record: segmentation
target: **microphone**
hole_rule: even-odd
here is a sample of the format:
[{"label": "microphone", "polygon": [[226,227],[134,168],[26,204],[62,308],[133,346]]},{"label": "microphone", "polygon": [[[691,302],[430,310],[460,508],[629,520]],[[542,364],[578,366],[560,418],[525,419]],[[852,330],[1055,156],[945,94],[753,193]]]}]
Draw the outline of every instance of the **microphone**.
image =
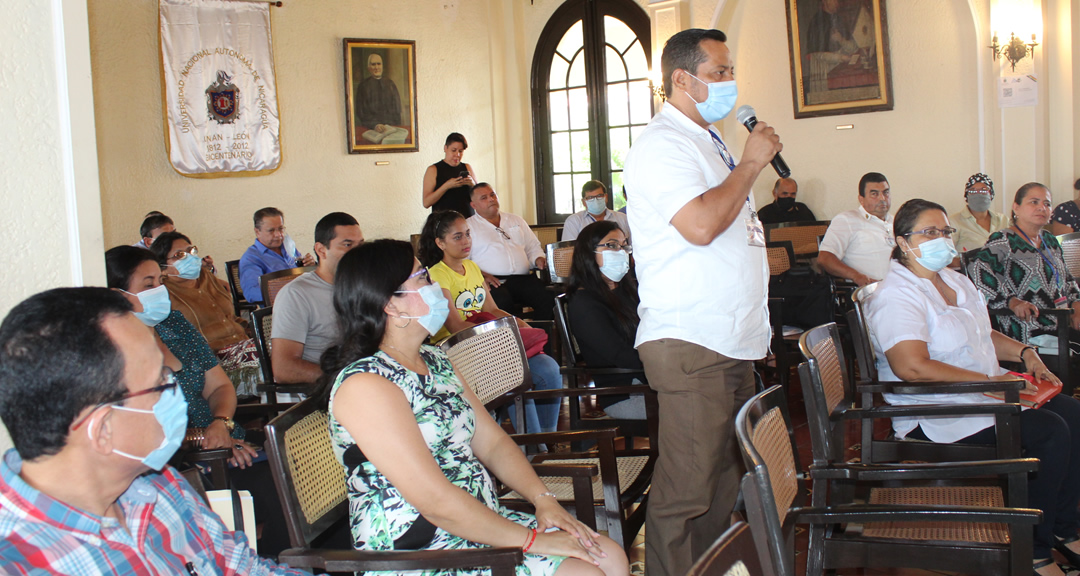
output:
[{"label": "microphone", "polygon": [[[758,121],[756,115],[754,108],[748,105],[744,105],[739,107],[736,113],[737,120],[752,132]],[[772,166],[780,178],[788,178],[792,173],[778,152],[771,161]]]}]

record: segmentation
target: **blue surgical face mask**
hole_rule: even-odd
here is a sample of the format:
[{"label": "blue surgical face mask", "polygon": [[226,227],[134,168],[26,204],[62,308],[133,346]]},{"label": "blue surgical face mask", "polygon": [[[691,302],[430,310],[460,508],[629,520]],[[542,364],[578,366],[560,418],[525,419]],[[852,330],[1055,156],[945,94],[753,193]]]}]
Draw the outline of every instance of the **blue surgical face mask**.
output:
[{"label": "blue surgical face mask", "polygon": [[[285,258],[292,260],[293,259],[299,260],[297,247],[295,241],[286,233],[283,240],[282,248]],[[297,266],[301,266],[303,264],[297,264]]]},{"label": "blue surgical face mask", "polygon": [[180,278],[191,280],[199,278],[201,272],[202,264],[201,259],[196,255],[188,254],[178,260],[172,265],[177,271]]},{"label": "blue surgical face mask", "polygon": [[156,420],[163,430],[163,439],[160,445],[145,456],[141,457],[113,449],[114,453],[130,459],[139,461],[151,469],[160,471],[168,462],[181,445],[186,433],[187,423],[187,402],[178,385],[163,392],[152,410],[139,409],[116,405],[112,409],[140,413],[153,414]]},{"label": "blue surgical face mask", "polygon": [[734,108],[738,94],[735,80],[709,83],[705,82],[688,72],[690,76],[706,85],[708,89],[708,96],[704,102],[697,102],[693,97],[686,93],[696,104],[697,109],[704,120],[710,124],[714,123],[726,117]]},{"label": "blue surgical face mask", "polygon": [[167,288],[163,285],[159,285],[158,287],[135,294],[125,291],[123,292],[137,297],[144,311],[134,313],[137,318],[148,326],[154,327],[166,318],[169,314],[171,310],[171,302]]},{"label": "blue surgical face mask", "polygon": [[419,293],[424,302],[428,305],[429,311],[422,316],[399,316],[402,318],[415,319],[432,335],[438,332],[443,326],[449,313],[449,302],[443,293],[440,285],[435,281],[414,291],[398,291],[397,294],[414,292]]},{"label": "blue surgical face mask", "polygon": [[[922,256],[916,257],[916,261],[922,266],[928,270],[935,272],[939,271],[948,265],[958,254],[951,238],[940,237],[920,244],[918,248]],[[908,250],[908,252],[914,253],[914,250]]]},{"label": "blue surgical face mask", "polygon": [[585,200],[587,211],[591,214],[595,216],[599,215],[605,212],[606,208],[605,198],[602,195],[601,197],[591,198]]},{"label": "blue surgical face mask", "polygon": [[600,270],[603,275],[614,282],[620,282],[630,269],[630,257],[628,253],[623,250],[607,250],[601,252],[603,264],[600,266]]}]

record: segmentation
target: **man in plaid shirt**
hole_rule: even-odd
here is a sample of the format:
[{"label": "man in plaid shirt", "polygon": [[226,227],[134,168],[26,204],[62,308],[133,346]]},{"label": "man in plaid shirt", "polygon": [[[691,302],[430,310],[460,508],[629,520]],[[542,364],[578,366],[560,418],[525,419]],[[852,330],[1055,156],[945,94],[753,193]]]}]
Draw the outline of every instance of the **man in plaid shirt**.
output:
[{"label": "man in plaid shirt", "polygon": [[240,533],[230,532],[177,472],[166,465],[186,430],[186,405],[150,329],[132,314],[132,305],[118,292],[102,288],[61,288],[35,295],[14,308],[0,326],[0,418],[9,430],[14,446],[0,461],[0,574],[158,574],[162,575],[305,574],[258,557]]}]

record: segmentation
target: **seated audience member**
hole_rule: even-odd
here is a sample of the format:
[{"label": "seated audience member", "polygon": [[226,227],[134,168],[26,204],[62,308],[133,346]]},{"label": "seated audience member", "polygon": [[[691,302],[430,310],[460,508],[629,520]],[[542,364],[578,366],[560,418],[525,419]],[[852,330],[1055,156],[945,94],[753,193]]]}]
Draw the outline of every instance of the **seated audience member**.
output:
[{"label": "seated audience member", "polygon": [[822,269],[834,276],[851,280],[862,286],[881,280],[889,269],[889,255],[894,245],[892,230],[893,218],[888,214],[890,207],[890,186],[884,175],[871,171],[862,177],[859,184],[859,208],[840,213],[832,219],[819,249],[818,262]]},{"label": "seated audience member", "polygon": [[237,404],[235,389],[206,342],[180,312],[171,309],[169,294],[161,281],[161,268],[152,253],[126,246],[120,246],[105,252],[108,287],[123,292],[136,309],[135,316],[152,329],[166,366],[175,374],[175,379],[186,401],[186,427],[204,429],[200,447],[205,449],[228,448],[232,450],[230,477],[239,490],[251,490],[257,522],[264,524],[260,545],[263,555],[274,557],[289,546],[289,540],[268,463],[264,460],[253,464],[252,460],[257,456],[257,448],[265,439],[261,433],[252,433],[256,446],[243,442],[249,433],[233,420]]},{"label": "seated audience member", "polygon": [[[960,382],[1010,378],[999,365],[1000,361],[1023,362],[1026,371],[1039,379],[1062,385],[1059,379],[1048,370],[1035,349],[992,329],[989,316],[978,291],[966,277],[946,267],[957,253],[949,237],[953,232],[943,206],[919,199],[906,202],[897,213],[895,223],[895,244],[889,271],[867,304],[867,320],[881,378],[887,380]],[[1037,574],[1063,574],[1051,559],[1051,550],[1057,548],[1071,565],[1080,561],[1077,506],[1080,501],[1080,402],[1061,393],[1039,408],[1021,412],[1021,443],[1025,456],[1040,459],[1039,471],[1029,477],[1029,505],[1043,512],[1042,522],[1035,527],[1034,565]],[[893,428],[898,437],[949,443],[993,444],[995,440],[994,416],[990,415],[949,416],[893,418]],[[898,404],[973,404],[993,401],[981,394],[949,395],[886,395],[887,402]]]},{"label": "seated audience member", "polygon": [[[526,576],[599,574],[597,565],[605,576],[627,576],[629,565],[620,545],[586,527],[565,511],[534,472],[521,451],[486,412],[470,388],[463,385],[445,354],[437,347],[423,344],[443,323],[450,311],[440,286],[431,283],[408,241],[376,240],[347,253],[340,262],[334,290],[334,307],[343,322],[339,343],[328,350],[321,361],[326,373],[320,383],[319,397],[327,403],[334,452],[345,469],[354,546],[360,550],[457,549],[491,546],[522,546],[527,553],[516,574]],[[490,476],[495,475],[535,505],[535,516],[502,508]]]},{"label": "seated audience member", "polygon": [[1055,236],[1043,228],[1049,222],[1052,202],[1051,193],[1044,185],[1032,182],[1021,186],[1016,193],[1012,207],[1012,226],[990,235],[983,252],[977,255],[969,270],[969,275],[985,296],[990,310],[1010,310],[1014,315],[998,316],[997,322],[1001,331],[1011,338],[1041,347],[1057,349],[1057,316],[1038,314],[1040,308],[1069,308],[1073,310],[1069,323],[1074,330],[1080,327],[1080,292],[1064,261],[1062,249]]},{"label": "seated audience member", "polygon": [[342,212],[333,212],[320,219],[315,228],[315,252],[319,261],[316,270],[305,273],[282,288],[274,304],[272,331],[272,364],[275,382],[285,384],[299,384],[314,383],[322,374],[319,362],[323,352],[338,338],[338,321],[333,308],[333,289],[335,272],[342,255],[365,242],[356,218]]},{"label": "seated audience member", "polygon": [[[1075,199],[1063,202],[1054,209],[1051,227],[1051,232],[1055,235],[1061,235],[1080,231],[1080,207]],[[1080,178],[1074,182],[1074,194],[1080,193]]]},{"label": "seated audience member", "polygon": [[160,235],[150,248],[164,270],[164,283],[169,293],[173,310],[180,311],[205,339],[217,357],[238,392],[242,395],[254,395],[256,386],[261,380],[259,358],[254,341],[249,335],[246,322],[235,315],[230,291],[226,282],[215,277],[209,269],[201,265],[197,249],[186,235],[178,232],[168,232]]},{"label": "seated audience member", "polygon": [[603,182],[592,180],[584,184],[581,192],[582,204],[585,210],[574,213],[565,220],[561,239],[564,242],[575,240],[583,228],[594,222],[611,220],[616,222],[626,235],[630,235],[630,228],[625,213],[615,212],[607,208],[607,192]]},{"label": "seated audience member", "polygon": [[175,226],[173,220],[169,217],[159,212],[151,212],[145,218],[140,227],[140,240],[131,246],[149,249],[156,238],[162,233],[175,231]]},{"label": "seated audience member", "polygon": [[554,296],[537,277],[530,273],[531,266],[543,270],[547,265],[546,257],[538,239],[523,218],[510,213],[502,213],[496,191],[487,183],[479,183],[471,190],[471,204],[476,213],[467,219],[474,241],[470,258],[479,266],[492,289],[490,294],[499,308],[520,317],[524,307],[532,307],[532,318],[538,320],[553,320]]},{"label": "seated audience member", "polygon": [[[469,259],[472,244],[471,233],[465,217],[456,211],[439,211],[428,216],[419,243],[419,261],[429,269],[431,279],[439,285],[449,302],[450,312],[444,324],[433,337],[433,342],[439,342],[451,335],[473,325],[470,319],[484,313],[489,317],[503,317],[511,315],[497,307],[493,299],[488,298],[483,276],[478,266]],[[526,432],[551,432],[556,431],[561,403],[561,399],[525,400]],[[544,353],[537,353],[527,359],[535,390],[557,389],[562,387],[562,379],[558,362]],[[518,319],[518,325],[524,330],[538,330]],[[511,419],[517,418],[515,412],[511,410]]]},{"label": "seated audience member", "polygon": [[466,215],[472,215],[470,203],[470,189],[476,182],[472,167],[461,161],[464,152],[468,146],[464,136],[455,132],[447,136],[444,147],[444,159],[428,167],[424,175],[422,203],[425,208],[431,207],[432,213],[443,210],[454,210]]},{"label": "seated audience member", "polygon": [[[259,558],[241,533],[230,532],[183,477],[166,463],[184,439],[189,414],[185,399],[151,332],[132,312],[132,303],[118,291],[101,288],[60,288],[34,295],[12,309],[0,327],[0,418],[11,434],[14,448],[6,453],[0,468],[0,566],[5,574],[304,574]],[[158,266],[148,251],[126,246],[143,254],[155,274]]]},{"label": "seated audience member", "polygon": [[775,201],[762,207],[757,211],[762,224],[774,224],[792,222],[814,222],[816,218],[812,211],[804,204],[796,201],[798,190],[798,184],[793,178],[778,178],[775,183],[772,193]]},{"label": "seated audience member", "polygon": [[977,173],[969,178],[965,186],[965,197],[966,205],[962,210],[951,217],[952,225],[958,230],[952,237],[957,250],[962,253],[984,247],[991,233],[1007,228],[1010,223],[1005,216],[990,209],[995,193],[992,179],[987,174]]},{"label": "seated audience member", "polygon": [[272,272],[298,267],[315,265],[315,261],[310,253],[301,256],[293,240],[286,234],[283,213],[275,207],[266,207],[255,212],[253,217],[256,237],[255,241],[240,258],[239,267],[240,282],[243,295],[248,302],[264,302],[259,280],[262,275]]},{"label": "seated audience member", "polygon": [[[619,368],[644,370],[634,343],[639,322],[637,284],[630,256],[632,248],[621,228],[613,222],[596,222],[585,227],[578,236],[575,245],[568,291],[568,319],[585,364],[593,368]],[[644,396],[599,396],[597,401],[609,416],[625,419],[646,419]],[[596,386],[621,386],[634,383],[635,378],[623,375],[595,375]]]}]

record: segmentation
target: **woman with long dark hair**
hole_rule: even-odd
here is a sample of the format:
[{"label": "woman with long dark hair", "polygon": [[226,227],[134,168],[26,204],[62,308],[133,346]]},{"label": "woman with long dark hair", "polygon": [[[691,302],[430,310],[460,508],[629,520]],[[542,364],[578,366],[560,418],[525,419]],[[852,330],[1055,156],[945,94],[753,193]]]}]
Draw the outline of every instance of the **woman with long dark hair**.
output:
[{"label": "woman with long dark hair", "polygon": [[[419,260],[428,268],[432,279],[440,284],[451,308],[444,326],[433,338],[436,343],[454,333],[472,326],[475,319],[511,316],[490,299],[480,267],[469,259],[472,243],[470,230],[466,219],[462,214],[452,210],[434,212],[427,218],[419,243]],[[526,432],[552,432],[556,430],[561,406],[561,399],[534,400],[529,398],[525,403]],[[561,389],[563,383],[558,363],[551,357],[527,345],[527,350],[533,354],[527,359],[535,390]],[[530,330],[540,331],[517,319],[524,338]],[[511,420],[516,416],[511,410]]]},{"label": "woman with long dark hair", "polygon": [[[595,574],[597,565],[608,576],[625,576],[628,572],[627,560],[617,543],[592,531],[569,515],[551,495],[516,445],[488,415],[470,388],[461,383],[444,352],[423,342],[441,327],[450,310],[439,285],[430,281],[427,270],[414,258],[410,243],[392,240],[377,240],[351,250],[339,263],[334,285],[334,305],[340,324],[340,342],[323,353],[319,398],[327,404],[335,453],[345,467],[350,501],[350,523],[355,548],[363,550],[449,549],[489,546],[522,546],[527,553],[517,572],[523,576]],[[488,470],[536,505],[536,517],[501,508]]]},{"label": "woman with long dark hair", "polygon": [[[638,299],[637,284],[630,255],[632,248],[620,226],[615,221],[599,221],[586,226],[577,237],[571,265],[571,274],[568,289],[568,320],[586,365],[593,368],[607,368],[644,369],[634,345],[639,318],[637,312]],[[609,416],[630,419],[645,419],[644,397],[640,395],[628,396],[599,396],[599,402]],[[610,375],[598,375],[594,379],[597,386],[619,386],[634,383],[630,376]]]}]

